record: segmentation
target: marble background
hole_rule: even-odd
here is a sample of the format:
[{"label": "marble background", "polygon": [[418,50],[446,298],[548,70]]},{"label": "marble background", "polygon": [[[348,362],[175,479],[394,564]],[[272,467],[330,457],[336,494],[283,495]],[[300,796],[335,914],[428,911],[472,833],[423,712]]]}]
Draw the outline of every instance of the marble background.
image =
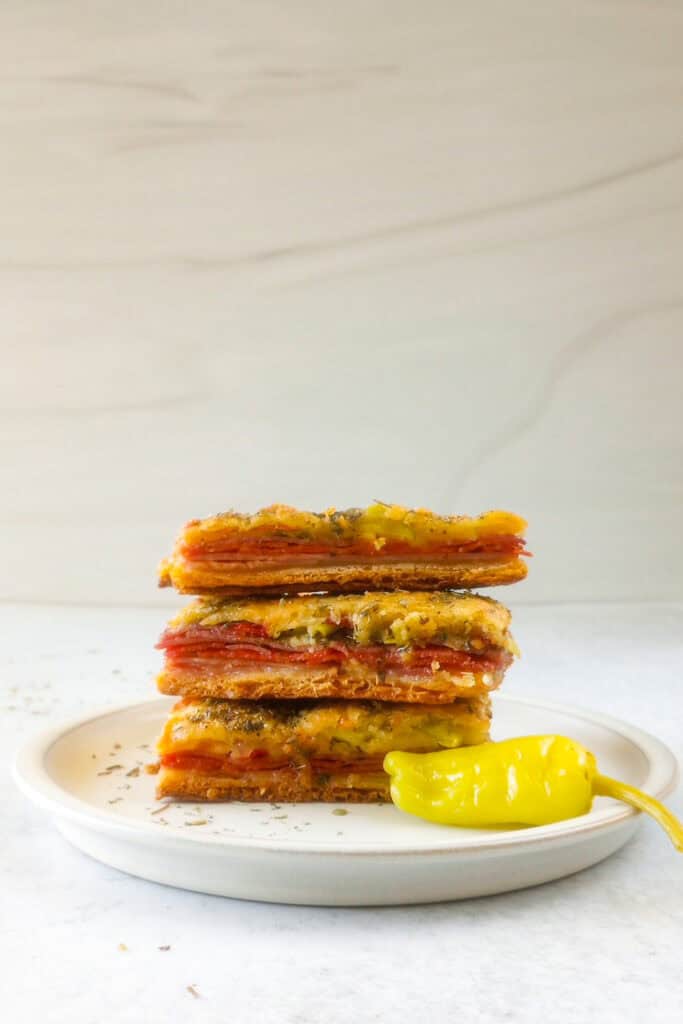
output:
[{"label": "marble background", "polygon": [[155,591],[154,568],[183,520],[231,506],[247,510],[278,499],[313,507],[364,503],[376,497],[461,512],[506,505],[529,516],[535,560],[517,601],[683,597],[682,497],[683,159],[683,7],[678,1],[413,3],[39,2],[5,0],[0,7],[0,306],[3,370],[0,376],[0,596],[7,600],[150,605],[175,599]]}]

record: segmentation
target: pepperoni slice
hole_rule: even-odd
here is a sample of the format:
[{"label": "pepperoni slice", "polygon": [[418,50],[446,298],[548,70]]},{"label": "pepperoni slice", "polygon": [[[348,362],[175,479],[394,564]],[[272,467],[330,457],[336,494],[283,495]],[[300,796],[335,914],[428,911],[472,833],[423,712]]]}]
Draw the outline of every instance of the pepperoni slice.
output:
[{"label": "pepperoni slice", "polygon": [[253,627],[248,623],[233,623],[211,627],[191,626],[181,630],[166,630],[157,646],[166,652],[167,664],[173,668],[202,664],[227,668],[250,664],[312,667],[339,665],[352,658],[379,671],[391,668],[430,671],[444,670],[455,673],[481,673],[507,667],[512,657],[497,647],[481,653],[456,650],[444,645],[415,646],[399,649],[385,645],[362,645],[340,642],[333,642],[307,647],[295,647],[268,639],[262,627]]},{"label": "pepperoni slice", "polygon": [[386,539],[379,549],[370,540],[360,540],[344,543],[324,544],[294,537],[275,540],[271,538],[243,540],[237,543],[233,540],[203,544],[183,544],[181,551],[183,557],[189,561],[217,560],[222,561],[276,560],[286,556],[295,564],[297,555],[309,557],[316,555],[335,557],[335,555],[356,556],[378,562],[387,557],[418,555],[446,561],[461,555],[486,555],[501,554],[513,557],[525,554],[525,540],[515,535],[502,534],[490,536],[463,543],[453,543],[413,544],[406,540]]}]

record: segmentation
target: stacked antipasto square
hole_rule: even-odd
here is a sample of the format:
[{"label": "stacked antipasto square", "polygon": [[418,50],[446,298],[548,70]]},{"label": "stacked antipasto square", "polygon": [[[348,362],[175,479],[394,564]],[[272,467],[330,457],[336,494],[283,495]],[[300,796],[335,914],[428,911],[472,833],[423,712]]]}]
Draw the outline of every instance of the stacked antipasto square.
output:
[{"label": "stacked antipasto square", "polygon": [[491,717],[489,692],[499,686],[516,652],[507,608],[493,600],[456,589],[513,582],[525,576],[523,520],[507,512],[491,512],[477,518],[447,517],[377,503],[367,509],[315,514],[276,505],[251,516],[228,513],[188,524],[161,570],[161,583],[199,596],[172,620],[158,643],[166,658],[157,683],[162,692],[182,697],[172,710],[159,743],[160,768],[157,795],[213,800],[380,801],[389,799],[388,778],[382,770],[383,755],[392,750],[427,752],[485,741]]}]

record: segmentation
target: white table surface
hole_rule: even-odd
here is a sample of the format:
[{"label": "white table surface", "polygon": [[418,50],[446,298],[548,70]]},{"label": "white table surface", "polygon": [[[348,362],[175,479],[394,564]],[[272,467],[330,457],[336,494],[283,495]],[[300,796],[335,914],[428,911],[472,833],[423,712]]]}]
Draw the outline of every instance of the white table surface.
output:
[{"label": "white table surface", "polygon": [[[346,1024],[350,1021],[521,1021],[674,1022],[682,1010],[683,862],[652,823],[644,822],[636,838],[621,852],[592,870],[536,889],[457,904],[364,910],[303,908],[245,903],[174,890],[129,877],[92,861],[68,845],[44,816],[23,800],[4,772],[0,780],[4,835],[0,851],[3,884],[0,941],[3,1019],[13,1024],[170,1021]],[[683,605],[654,605],[522,607],[515,612],[517,638],[526,654],[506,682],[507,693],[538,694],[595,708],[632,720],[665,740],[680,757],[683,752],[683,702],[681,688]],[[153,695],[154,638],[162,626],[164,612],[152,610],[6,606],[0,610],[3,638],[0,724],[2,748],[9,755],[36,729],[99,706]],[[679,794],[669,804],[681,814]]]}]

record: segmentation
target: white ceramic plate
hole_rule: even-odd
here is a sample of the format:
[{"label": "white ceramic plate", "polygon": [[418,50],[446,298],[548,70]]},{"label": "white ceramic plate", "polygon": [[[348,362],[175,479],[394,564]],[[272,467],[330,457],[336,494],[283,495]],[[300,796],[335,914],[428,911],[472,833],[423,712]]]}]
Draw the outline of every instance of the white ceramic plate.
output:
[{"label": "white ceramic plate", "polygon": [[[403,814],[391,805],[259,804],[158,804],[154,797],[155,779],[144,771],[144,764],[154,758],[154,743],[172,699],[162,698],[80,719],[40,735],[24,748],[15,764],[15,778],[25,795],[53,817],[64,836],[87,854],[113,867],[163,884],[239,898],[316,905],[376,905],[451,900],[519,889],[561,877],[597,863],[621,847],[635,831],[639,816],[623,805],[600,798],[589,815],[548,826],[515,830],[466,830],[434,825]],[[493,739],[540,733],[561,733],[579,740],[596,754],[602,772],[638,786],[658,798],[667,795],[675,786],[677,767],[673,754],[656,738],[609,716],[534,700],[495,697]]]}]

